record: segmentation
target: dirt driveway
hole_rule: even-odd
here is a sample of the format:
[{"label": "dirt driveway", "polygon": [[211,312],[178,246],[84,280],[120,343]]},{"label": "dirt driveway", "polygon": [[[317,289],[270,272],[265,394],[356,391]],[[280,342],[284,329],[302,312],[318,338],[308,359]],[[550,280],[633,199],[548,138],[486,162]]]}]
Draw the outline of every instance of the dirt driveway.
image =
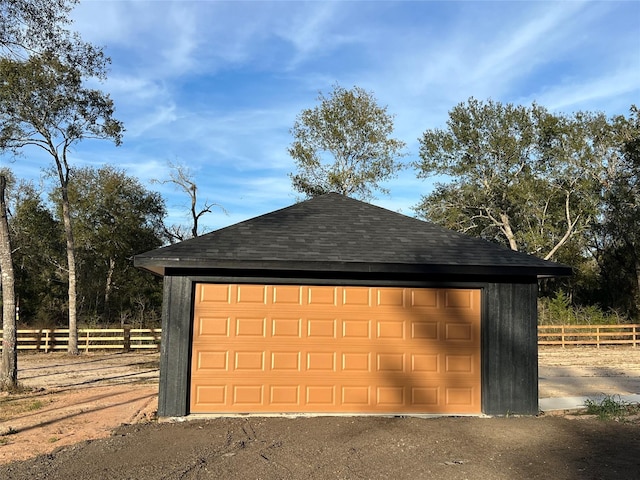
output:
[{"label": "dirt driveway", "polygon": [[[622,423],[570,415],[529,418],[495,418],[335,417],[269,418],[253,417],[223,418],[175,423],[152,422],[157,402],[157,354],[122,354],[70,356],[57,354],[20,357],[21,382],[42,389],[29,394],[0,397],[0,465],[0,479],[46,479],[69,478],[98,479],[218,479],[377,478],[502,479],[525,478],[585,479],[636,479],[640,471],[640,424],[636,418]],[[560,350],[541,350],[540,356],[541,397],[606,393],[640,393],[640,349]]]}]

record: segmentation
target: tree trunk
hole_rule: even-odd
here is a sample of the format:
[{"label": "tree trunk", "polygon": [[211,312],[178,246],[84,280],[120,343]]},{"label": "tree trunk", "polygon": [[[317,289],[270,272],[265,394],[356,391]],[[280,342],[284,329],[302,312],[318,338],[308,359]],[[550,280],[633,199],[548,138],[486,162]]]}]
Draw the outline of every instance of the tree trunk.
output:
[{"label": "tree trunk", "polygon": [[78,347],[77,310],[77,281],[75,255],[75,243],[73,234],[69,200],[68,198],[67,185],[64,185],[62,189],[62,198],[63,220],[66,237],[67,258],[68,266],[68,285],[69,329],[68,354],[75,355],[79,354]]},{"label": "tree trunk", "polygon": [[15,291],[14,287],[15,281],[12,260],[12,253],[10,241],[5,199],[6,179],[5,175],[0,175],[0,265],[2,284],[3,319],[2,356],[0,371],[0,385],[1,389],[17,387],[17,343]]},{"label": "tree trunk", "polygon": [[104,303],[103,320],[107,321],[109,318],[110,306],[110,302],[111,294],[113,286],[113,276],[116,266],[116,262],[114,258],[110,256],[109,261],[109,265],[105,285]]},{"label": "tree trunk", "polygon": [[513,233],[508,215],[501,212],[500,217],[502,224],[502,229],[509,243],[510,248],[514,251],[518,251],[518,247],[514,233]]},{"label": "tree trunk", "polygon": [[636,279],[636,294],[635,298],[636,302],[636,308],[640,313],[640,256],[636,257],[635,267]]},{"label": "tree trunk", "polygon": [[192,238],[198,237],[198,218],[199,216],[196,211],[197,195],[197,188],[195,184],[191,183],[190,186],[190,192],[189,192],[191,199],[191,211],[193,223],[192,226]]}]

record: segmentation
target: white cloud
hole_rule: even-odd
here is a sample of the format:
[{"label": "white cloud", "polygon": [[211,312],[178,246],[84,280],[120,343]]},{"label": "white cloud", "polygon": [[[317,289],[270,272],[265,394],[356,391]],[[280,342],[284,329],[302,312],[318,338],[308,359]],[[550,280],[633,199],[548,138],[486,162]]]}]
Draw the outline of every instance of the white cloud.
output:
[{"label": "white cloud", "polygon": [[128,123],[126,133],[127,137],[139,137],[146,133],[150,133],[150,136],[155,136],[154,132],[160,126],[168,128],[178,119],[176,112],[176,106],[171,103],[164,105],[158,105],[154,107],[152,111],[148,111],[138,116]]},{"label": "white cloud", "polygon": [[165,34],[169,34],[164,39],[164,44],[161,43],[160,50],[162,60],[162,66],[168,76],[179,72],[181,74],[194,69],[198,62],[197,55],[197,50],[202,44],[199,35],[202,30],[202,25],[198,25],[198,11],[192,8],[185,8],[184,4],[171,4],[166,16],[167,22]]},{"label": "white cloud", "polygon": [[[576,110],[604,110],[607,105],[618,105],[617,111],[612,113],[624,113],[631,105],[628,101],[629,97],[640,98],[640,71],[632,69],[607,74],[603,76],[588,79],[582,78],[570,78],[565,82],[547,89],[537,96],[537,101],[551,110],[570,112]],[[621,106],[623,111],[618,110]]]},{"label": "white cloud", "polygon": [[537,64],[547,61],[550,55],[566,48],[565,40],[572,34],[572,20],[585,5],[583,2],[574,1],[559,3],[546,3],[540,9],[535,9],[528,13],[534,18],[527,18],[524,23],[513,24],[509,27],[497,30],[494,39],[486,44],[485,48],[474,52],[479,54],[477,63],[471,66],[468,81],[473,84],[480,82],[484,83],[493,82],[500,79],[509,80],[518,77],[535,68]]},{"label": "white cloud", "polygon": [[[471,97],[528,103],[534,100],[553,109],[600,109],[609,111],[638,97],[639,41],[633,15],[639,12],[638,2],[379,2],[93,1],[84,0],[75,10],[76,25],[85,39],[104,46],[114,61],[107,82],[101,87],[115,98],[117,116],[127,127],[123,146],[117,149],[107,142],[83,142],[78,148],[77,161],[115,163],[144,181],[166,175],[166,161],[182,161],[192,166],[203,195],[224,205],[231,214],[205,223],[228,224],[293,203],[296,199],[287,176],[294,166],[286,151],[291,139],[288,131],[300,110],[315,105],[318,90],[328,93],[335,81],[346,87],[357,85],[371,91],[395,116],[396,136],[408,143],[411,156],[405,160],[417,159],[418,137],[428,128],[443,127],[452,106]],[[407,171],[388,183],[392,197],[379,196],[378,204],[412,215],[410,208],[431,185],[415,179],[415,172]],[[185,202],[165,185],[160,190],[170,206]]]}]

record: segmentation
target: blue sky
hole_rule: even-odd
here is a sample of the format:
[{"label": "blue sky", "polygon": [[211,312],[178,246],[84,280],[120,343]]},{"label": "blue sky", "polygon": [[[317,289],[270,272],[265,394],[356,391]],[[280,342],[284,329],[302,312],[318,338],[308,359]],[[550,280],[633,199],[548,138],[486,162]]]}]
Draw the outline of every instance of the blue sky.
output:
[{"label": "blue sky", "polygon": [[[293,204],[298,197],[287,176],[295,167],[286,150],[292,140],[289,131],[301,109],[315,106],[318,91],[329,93],[333,84],[370,90],[395,118],[395,136],[407,143],[408,162],[418,158],[418,138],[425,130],[444,127],[450,108],[470,97],[529,105],[534,101],[556,112],[570,113],[579,110],[604,111],[607,115],[627,114],[631,104],[640,104],[640,1],[433,2],[429,1],[328,1],[296,2],[85,0],[73,11],[74,27],[84,39],[103,46],[112,61],[108,80],[100,86],[115,100],[117,117],[126,124],[123,146],[117,147],[106,141],[85,141],[76,147],[72,159],[74,166],[115,164],[166,198],[170,223],[187,223],[187,198],[168,185],[151,184],[151,180],[168,178],[167,162],[188,164],[198,185],[201,199],[223,205],[228,214],[217,211],[202,220],[208,231]],[[378,194],[375,204],[411,215],[413,206],[433,187],[429,181],[419,180],[410,168],[386,185],[391,195]],[[43,159],[34,154],[9,165],[19,177],[38,178]]]}]

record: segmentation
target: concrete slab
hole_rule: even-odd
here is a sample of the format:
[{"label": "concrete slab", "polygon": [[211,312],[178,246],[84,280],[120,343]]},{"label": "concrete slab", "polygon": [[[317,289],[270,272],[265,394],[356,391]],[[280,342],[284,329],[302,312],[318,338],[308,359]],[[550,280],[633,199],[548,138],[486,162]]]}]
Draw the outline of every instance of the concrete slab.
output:
[{"label": "concrete slab", "polygon": [[[548,412],[562,410],[577,410],[586,408],[584,403],[588,400],[599,402],[607,396],[600,394],[602,395],[580,396],[561,397],[551,398],[541,398],[539,401],[539,407],[541,411]],[[618,401],[629,403],[640,403],[640,394],[626,394],[624,395],[611,395]]]}]

